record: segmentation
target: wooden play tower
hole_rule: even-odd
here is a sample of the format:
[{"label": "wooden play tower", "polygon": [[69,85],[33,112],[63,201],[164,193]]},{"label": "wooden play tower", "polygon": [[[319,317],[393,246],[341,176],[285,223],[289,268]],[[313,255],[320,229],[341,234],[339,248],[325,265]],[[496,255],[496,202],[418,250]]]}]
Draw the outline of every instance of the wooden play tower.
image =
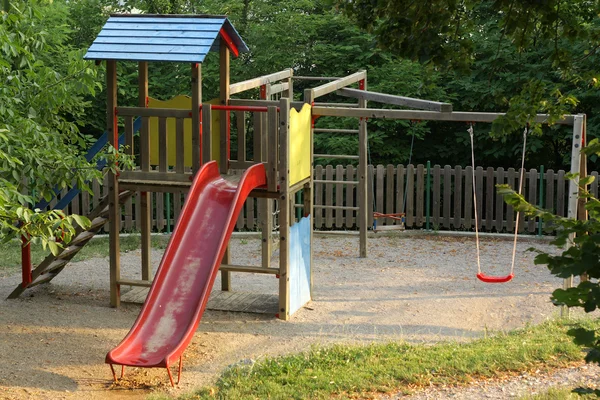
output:
[{"label": "wooden play tower", "polygon": [[[228,180],[239,178],[240,171],[258,163],[264,163],[267,174],[267,186],[252,191],[250,196],[258,198],[262,213],[262,262],[260,266],[232,265],[229,248],[225,253],[220,269],[223,291],[231,291],[231,272],[270,273],[279,279],[279,318],[286,319],[310,298],[310,251],[312,232],[311,212],[312,202],[310,115],[310,104],[301,111],[290,110],[290,100],[292,96],[291,69],[280,73],[276,78],[287,81],[285,95],[275,105],[250,107],[229,105],[230,95],[259,87],[262,98],[267,99],[265,85],[271,81],[261,78],[230,85],[230,56],[249,49],[225,16],[174,15],[112,15],[84,58],[106,62],[107,96],[107,126],[111,146],[118,146],[118,125],[125,125],[127,152],[138,159],[139,168],[109,175],[110,289],[110,302],[113,307],[120,306],[122,286],[151,287],[153,278],[150,260],[151,209],[149,199],[150,192],[186,193],[195,174],[208,161],[217,160],[221,175]],[[149,108],[148,61],[190,63],[191,95],[190,108]],[[121,277],[119,236],[121,217],[120,193],[139,192],[141,201],[141,280]],[[139,67],[139,83],[138,104],[134,107],[119,106],[117,100],[117,65],[118,61],[136,61]],[[202,63],[209,51],[219,51],[220,91],[218,104],[210,104],[202,98]],[[255,117],[252,158],[247,160],[245,129],[238,129],[238,158],[231,159],[231,113],[235,113],[237,126],[244,126],[246,116]],[[274,200],[277,204],[279,232],[279,266],[271,266]],[[292,201],[296,193],[303,191],[303,223],[292,218],[295,205]],[[142,118],[139,140],[134,139],[134,119]],[[157,137],[152,137],[150,125],[158,122]]]}]

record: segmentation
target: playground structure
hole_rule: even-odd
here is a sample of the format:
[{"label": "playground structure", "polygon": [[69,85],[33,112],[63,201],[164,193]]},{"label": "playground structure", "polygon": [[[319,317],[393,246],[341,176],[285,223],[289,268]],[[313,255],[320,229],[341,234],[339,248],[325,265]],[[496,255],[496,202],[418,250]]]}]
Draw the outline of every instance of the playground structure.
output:
[{"label": "playground structure", "polygon": [[[181,374],[181,355],[194,334],[208,300],[216,275],[220,271],[223,291],[231,291],[231,272],[268,274],[279,278],[279,318],[285,320],[311,299],[312,219],[314,214],[312,166],[315,157],[358,160],[357,180],[343,183],[355,186],[359,205],[348,211],[356,212],[359,230],[359,257],[367,257],[368,214],[373,210],[367,210],[368,118],[481,123],[491,123],[502,113],[454,112],[450,104],[367,91],[367,71],[360,71],[344,77],[299,77],[289,69],[234,84],[230,83],[229,65],[231,52],[236,56],[249,49],[225,16],[200,16],[112,15],[90,48],[85,58],[106,62],[107,92],[107,128],[109,143],[115,147],[119,144],[118,126],[124,125],[126,151],[138,159],[140,168],[109,175],[109,194],[91,215],[92,228],[78,231],[73,241],[57,256],[50,256],[34,269],[24,263],[22,284],[10,295],[16,297],[29,287],[52,280],[100,227],[109,222],[110,250],[110,304],[115,308],[121,304],[121,286],[150,287],[149,295],[135,324],[121,344],[107,355],[107,363],[147,367],[166,367],[173,382],[169,366],[178,359]],[[187,62],[191,64],[191,97],[189,105],[181,108],[149,107],[148,61]],[[148,200],[150,192],[187,193],[186,202],[154,280],[150,262],[151,211]],[[237,214],[247,197],[258,197],[261,213],[262,261],[260,266],[232,265],[228,244]],[[141,280],[122,278],[120,272],[119,225],[121,221],[121,204],[135,192],[140,192],[142,221]],[[117,61],[138,61],[138,103],[136,107],[120,107],[117,102]],[[313,135],[334,132],[359,135],[357,155],[313,154]],[[219,51],[220,93],[218,101],[202,101],[201,65],[208,51]],[[570,115],[556,123],[573,126],[571,173],[585,174],[585,157],[579,153],[585,142],[585,115]],[[357,129],[324,129],[318,127],[318,117],[358,118]],[[568,217],[578,217],[577,179],[570,182]],[[302,101],[294,101],[294,80],[327,82],[304,90]],[[333,94],[358,100],[356,104],[316,102],[320,97]],[[278,227],[279,264],[272,266],[274,220]],[[259,88],[260,100],[236,99],[231,96]],[[246,149],[246,117],[253,120],[252,149]],[[368,107],[368,101],[414,109],[377,109]],[[232,124],[237,134],[237,159],[231,158],[231,138]],[[534,122],[545,123],[548,117],[539,114]],[[303,203],[296,204],[296,193],[302,193]],[[134,140],[135,126],[139,124],[139,140]],[[376,217],[401,218],[397,214]],[[297,208],[301,210],[301,218],[295,218]],[[156,135],[151,134],[151,126],[156,126]],[[570,286],[573,280],[565,280],[565,286]]]}]

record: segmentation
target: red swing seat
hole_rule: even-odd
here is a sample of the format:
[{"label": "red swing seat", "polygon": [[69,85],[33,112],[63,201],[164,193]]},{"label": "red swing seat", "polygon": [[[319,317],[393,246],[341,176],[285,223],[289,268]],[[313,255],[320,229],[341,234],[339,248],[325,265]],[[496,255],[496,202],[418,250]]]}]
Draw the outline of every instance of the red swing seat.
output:
[{"label": "red swing seat", "polygon": [[480,272],[480,273],[477,274],[477,277],[480,281],[488,283],[503,283],[511,281],[513,279],[514,275],[512,272],[511,274],[504,276],[490,276]]}]

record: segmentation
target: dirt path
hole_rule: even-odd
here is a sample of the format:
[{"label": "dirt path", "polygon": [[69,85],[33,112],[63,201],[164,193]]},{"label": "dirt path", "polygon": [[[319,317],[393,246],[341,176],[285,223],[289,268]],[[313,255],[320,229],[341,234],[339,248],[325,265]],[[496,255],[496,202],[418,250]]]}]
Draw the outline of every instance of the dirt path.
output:
[{"label": "dirt path", "polygon": [[[185,353],[183,383],[174,391],[167,386],[168,379],[165,370],[128,370],[126,386],[112,387],[108,365],[103,364],[105,354],[125,336],[139,312],[138,305],[125,305],[119,309],[108,308],[108,258],[98,258],[73,264],[50,284],[30,290],[23,299],[0,302],[0,399],[76,399],[143,398],[148,392],[159,390],[182,393],[211,382],[226,366],[244,359],[301,351],[315,344],[338,342],[362,343],[374,341],[407,340],[412,342],[461,341],[483,336],[488,331],[508,330],[555,316],[556,310],[548,301],[549,295],[562,282],[551,277],[545,268],[533,266],[534,254],[525,250],[533,245],[549,251],[550,246],[537,242],[521,242],[518,249],[516,278],[508,285],[485,285],[476,280],[475,247],[472,238],[410,236],[386,237],[370,240],[369,259],[357,259],[358,241],[356,237],[319,237],[315,239],[314,260],[314,301],[294,315],[290,322],[282,322],[269,316],[211,311],[206,313],[190,347]],[[482,245],[483,265],[489,273],[505,273],[510,266],[511,241],[486,239]],[[234,289],[262,293],[276,293],[276,277],[234,273]],[[232,242],[234,264],[258,265],[260,252],[258,240],[234,238]],[[140,253],[135,251],[122,255],[122,275],[129,277],[139,275]],[[0,276],[0,298],[4,299],[19,281],[19,275]],[[155,251],[152,263],[158,264],[162,253]]]}]

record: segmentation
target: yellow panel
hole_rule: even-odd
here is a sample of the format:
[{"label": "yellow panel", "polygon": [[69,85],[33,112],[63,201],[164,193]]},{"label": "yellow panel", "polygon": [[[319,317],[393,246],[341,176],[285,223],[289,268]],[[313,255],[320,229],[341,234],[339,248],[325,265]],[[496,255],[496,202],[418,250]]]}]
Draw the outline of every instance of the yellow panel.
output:
[{"label": "yellow panel", "polygon": [[[149,98],[148,104],[149,108],[186,109],[191,109],[191,97],[182,95],[179,95],[170,100],[165,101]],[[168,162],[169,166],[175,166],[176,156],[176,123],[175,118],[167,118],[167,132]],[[150,163],[157,166],[159,162],[158,135],[158,117],[152,117],[149,122],[150,136]],[[219,146],[220,124],[219,112],[212,112],[212,124],[211,128],[212,138],[211,154],[213,159],[219,162],[220,158]],[[184,118],[184,165],[191,168],[192,138],[191,133],[192,129],[191,118]],[[214,99],[208,102],[210,104],[220,104],[219,99]]]},{"label": "yellow panel", "polygon": [[293,107],[290,111],[290,142],[289,155],[290,179],[289,177],[290,186],[310,176],[311,172],[311,143],[310,139],[311,123],[311,105],[305,104],[299,113]]}]

